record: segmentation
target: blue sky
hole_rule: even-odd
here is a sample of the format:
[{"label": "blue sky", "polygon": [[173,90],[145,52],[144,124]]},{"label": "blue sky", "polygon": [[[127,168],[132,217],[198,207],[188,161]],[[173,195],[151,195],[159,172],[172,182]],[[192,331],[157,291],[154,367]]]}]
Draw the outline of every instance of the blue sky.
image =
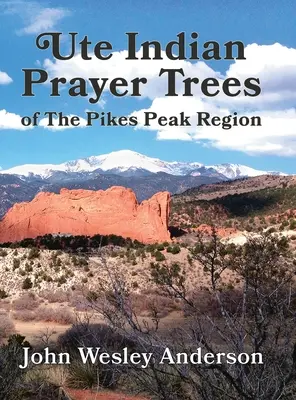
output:
[{"label": "blue sky", "polygon": [[[258,65],[263,78],[262,90],[280,100],[274,102],[266,95],[260,104],[245,104],[240,112],[251,109],[253,113],[258,110],[264,114],[272,127],[274,119],[284,121],[279,131],[269,135],[268,128],[261,128],[254,138],[245,140],[249,133],[242,128],[234,133],[234,141],[230,136],[230,131],[217,131],[215,138],[209,138],[206,133],[200,136],[194,132],[189,132],[190,140],[185,140],[177,133],[173,141],[168,131],[159,133],[157,129],[146,130],[127,127],[95,127],[85,129],[51,130],[40,127],[31,130],[11,129],[10,121],[0,113],[0,164],[3,169],[26,163],[60,163],[67,160],[102,154],[121,149],[129,149],[167,160],[197,161],[207,164],[228,162],[245,164],[258,169],[279,170],[290,173],[296,173],[295,159],[296,151],[296,128],[294,115],[296,102],[296,97],[287,90],[282,90],[283,85],[290,85],[292,93],[296,82],[296,52],[295,5],[292,0],[279,2],[263,0],[259,2],[254,0],[238,2],[234,0],[196,1],[157,1],[151,2],[131,0],[123,2],[112,0],[98,2],[94,0],[64,0],[63,2],[53,1],[43,2],[0,1],[0,43],[1,49],[0,70],[9,77],[3,77],[0,86],[0,109],[19,116],[30,115],[37,111],[62,111],[66,114],[84,115],[86,109],[99,112],[110,111],[116,115],[127,115],[152,107],[159,98],[159,113],[174,106],[169,99],[164,99],[157,89],[140,99],[122,98],[116,99],[107,93],[104,94],[104,110],[97,105],[90,105],[85,98],[69,98],[65,89],[60,97],[49,98],[50,89],[46,84],[36,90],[36,98],[25,98],[21,96],[24,88],[24,76],[21,68],[36,68],[37,62],[43,67],[45,58],[51,59],[51,73],[56,70],[63,74],[63,66],[57,64],[50,56],[50,51],[39,51],[34,44],[38,32],[59,31],[65,33],[77,31],[81,40],[86,34],[93,43],[104,39],[112,43],[114,52],[126,50],[126,32],[139,32],[140,40],[157,40],[164,44],[175,39],[177,33],[184,31],[189,34],[194,31],[199,33],[201,44],[208,40],[215,40],[221,43],[231,40],[242,40],[246,45],[256,43],[257,47],[250,47],[250,59],[242,66],[235,67],[237,76],[244,76],[245,71]],[[224,75],[231,66],[227,61],[209,63],[211,69]],[[118,63],[118,76],[123,76],[130,66]],[[139,62],[138,75],[146,69]],[[186,112],[186,103],[180,102],[180,108]],[[229,109],[236,109],[236,104],[230,104]],[[151,85],[158,85],[156,78]],[[207,107],[214,106],[208,101]],[[67,49],[66,39],[63,49]],[[72,74],[76,74],[74,64]],[[199,104],[198,95],[195,101]],[[219,108],[222,104],[214,104]]]}]

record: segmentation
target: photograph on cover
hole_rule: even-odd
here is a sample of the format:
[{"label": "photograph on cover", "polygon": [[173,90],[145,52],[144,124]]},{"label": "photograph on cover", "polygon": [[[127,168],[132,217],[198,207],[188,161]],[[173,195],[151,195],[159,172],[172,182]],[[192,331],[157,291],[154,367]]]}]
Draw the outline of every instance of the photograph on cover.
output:
[{"label": "photograph on cover", "polygon": [[296,400],[296,54],[295,5],[292,0],[274,1],[195,0],[136,1],[0,0],[0,400]]}]

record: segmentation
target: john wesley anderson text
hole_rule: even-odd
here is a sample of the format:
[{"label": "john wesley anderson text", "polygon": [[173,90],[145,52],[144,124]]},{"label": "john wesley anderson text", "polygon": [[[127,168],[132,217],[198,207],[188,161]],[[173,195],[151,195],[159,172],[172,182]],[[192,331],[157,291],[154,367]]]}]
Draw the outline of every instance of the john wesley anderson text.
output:
[{"label": "john wesley anderson text", "polygon": [[[105,365],[109,364],[118,365],[137,365],[145,370],[151,364],[157,363],[160,364],[191,365],[202,364],[220,364],[224,363],[231,364],[263,364],[263,358],[261,353],[220,353],[204,353],[201,348],[197,348],[195,352],[189,353],[175,353],[168,347],[164,349],[161,355],[157,354],[157,359],[153,352],[141,353],[131,352],[125,347],[119,352],[110,353],[105,351],[99,347],[78,347],[78,352],[84,364],[88,363]],[[32,352],[29,347],[23,347],[23,363],[19,365],[19,369],[25,369],[31,364],[38,365],[42,364],[47,365],[64,365],[71,364],[71,355],[68,353],[56,353],[50,352],[48,347],[42,352]]]}]

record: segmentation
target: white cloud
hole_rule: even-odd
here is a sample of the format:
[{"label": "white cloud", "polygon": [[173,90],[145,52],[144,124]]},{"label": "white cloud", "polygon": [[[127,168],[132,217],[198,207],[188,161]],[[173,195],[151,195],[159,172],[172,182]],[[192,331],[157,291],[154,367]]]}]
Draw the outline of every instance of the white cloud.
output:
[{"label": "white cloud", "polygon": [[[80,117],[79,118],[80,125],[76,126],[68,125],[70,126],[59,126],[58,123],[58,118],[53,118],[53,126],[49,126],[49,118],[48,117],[42,118],[39,123],[39,126],[52,131],[60,131],[68,129],[81,128],[85,128],[87,124],[87,122],[84,118]],[[70,120],[70,118],[74,117],[74,115],[69,115],[67,116]]]},{"label": "white cloud", "polygon": [[0,110],[0,130],[6,130],[10,129],[19,130],[25,130],[32,129],[32,127],[26,127],[22,125],[21,120],[21,116],[14,113],[9,112],[4,109]]},{"label": "white cloud", "polygon": [[[277,43],[269,46],[262,46],[255,44],[246,46],[246,61],[236,61],[230,66],[225,75],[227,77],[237,77],[241,82],[250,77],[259,77],[261,84],[262,92],[257,98],[247,97],[230,98],[224,95],[220,95],[210,99],[202,96],[170,98],[166,97],[155,98],[148,110],[165,116],[176,115],[183,111],[195,122],[195,112],[200,111],[207,111],[213,116],[222,116],[231,115],[235,110],[240,115],[252,116],[257,115],[261,117],[262,127],[233,127],[228,130],[224,130],[219,127],[198,127],[194,126],[182,128],[159,127],[155,121],[151,127],[138,126],[137,129],[149,129],[157,132],[157,140],[191,140],[223,150],[234,150],[256,155],[265,154],[269,155],[296,156],[296,49],[288,48]],[[132,115],[136,115],[143,122],[143,114],[148,109],[135,111]]]},{"label": "white cloud", "polygon": [[69,15],[69,11],[65,9],[61,8],[45,8],[41,10],[35,15],[28,19],[28,25],[19,31],[19,33],[28,34],[37,34],[43,31],[53,29],[58,22],[65,17]]},{"label": "white cloud", "polygon": [[258,77],[260,80],[262,91],[260,95],[256,98],[242,97],[232,99],[224,96],[214,99],[221,103],[232,104],[237,104],[241,107],[245,106],[263,109],[271,108],[276,109],[283,109],[295,106],[296,96],[296,49],[287,47],[277,43],[270,45],[259,45],[254,43],[246,46],[245,51],[246,60],[237,60],[231,64],[226,73],[226,77],[238,77],[242,82],[249,77]]},{"label": "white cloud", "polygon": [[[286,156],[296,156],[296,110],[294,109],[279,111],[260,111],[255,114],[261,117],[262,123],[262,127],[234,127],[229,130],[222,130],[216,127],[204,127],[198,131],[193,135],[193,140],[202,140],[207,142],[212,146],[222,150],[235,150],[244,152],[253,155],[261,155],[259,154]],[[254,113],[246,113],[245,116],[252,116]]]},{"label": "white cloud", "polygon": [[[154,100],[149,108],[136,111],[130,114],[137,116],[139,123],[136,129],[148,130],[157,132],[157,140],[189,140],[198,142],[205,146],[217,148],[221,150],[234,150],[244,152],[251,155],[262,154],[288,156],[296,156],[296,109],[292,109],[275,111],[276,110],[260,110],[256,112],[238,112],[238,117],[243,115],[250,117],[255,115],[260,117],[262,122],[262,126],[254,127],[233,127],[227,130],[221,128],[221,126],[216,127],[212,126],[196,126],[197,119],[196,112],[207,112],[214,116],[224,117],[233,114],[230,109],[218,107],[214,104],[205,102],[203,99],[193,98],[171,98],[165,97]],[[144,126],[144,117],[146,112],[155,112],[160,116],[164,116],[168,118],[171,116],[178,116],[181,111],[185,111],[185,115],[190,117],[191,127],[171,127],[169,126],[159,127],[157,120],[152,120],[150,126]]]},{"label": "white cloud", "polygon": [[66,16],[70,15],[70,11],[65,8],[61,7],[52,8],[48,7],[42,7],[39,2],[33,1],[15,1],[13,0],[8,2],[2,2],[0,5],[2,12],[9,14],[16,15],[20,17],[23,22],[25,26],[22,28],[16,31],[19,35],[26,34],[37,34],[43,31],[54,29],[57,23],[61,21]]},{"label": "white cloud", "polygon": [[[284,156],[296,156],[296,49],[286,47],[277,43],[269,46],[254,44],[246,46],[245,53],[247,60],[233,62],[224,75],[207,66],[204,62],[191,63],[187,61],[172,61],[167,59],[163,52],[163,60],[158,61],[126,60],[127,51],[115,52],[110,60],[100,61],[93,56],[92,60],[86,62],[77,55],[73,59],[66,61],[54,61],[46,59],[43,64],[49,73],[50,77],[64,77],[69,80],[74,77],[91,78],[113,78],[121,76],[129,81],[136,77],[147,77],[148,83],[141,88],[142,97],[151,100],[151,104],[145,109],[139,109],[129,114],[137,116],[140,122],[136,129],[143,129],[155,132],[158,140],[181,140],[194,141],[223,150],[234,150],[251,154],[274,154]],[[261,82],[262,93],[256,98],[241,95],[237,97],[228,97],[220,93],[217,97],[210,98],[203,95],[200,90],[200,85],[196,85],[193,97],[165,97],[167,78],[158,76],[161,68],[183,68],[185,76],[178,80],[177,92],[182,93],[182,80],[188,77],[197,77],[201,81],[206,78],[215,77],[221,82],[228,77],[237,77],[243,83],[245,79],[252,77],[259,78]],[[258,115],[262,118],[263,127],[233,127],[228,130],[224,130],[219,127],[183,127],[161,127],[155,121],[150,128],[143,125],[143,116],[145,111],[154,111],[160,116],[178,115],[182,111],[193,118],[193,122],[197,111],[207,111],[213,115],[224,116],[232,114],[235,110],[240,115],[245,115],[249,116]],[[109,88],[106,84],[106,90],[103,95],[106,102],[105,95]],[[94,95],[90,89],[90,96]]]},{"label": "white cloud", "polygon": [[0,71],[0,84],[3,85],[11,83],[13,81],[12,79],[6,72]]}]

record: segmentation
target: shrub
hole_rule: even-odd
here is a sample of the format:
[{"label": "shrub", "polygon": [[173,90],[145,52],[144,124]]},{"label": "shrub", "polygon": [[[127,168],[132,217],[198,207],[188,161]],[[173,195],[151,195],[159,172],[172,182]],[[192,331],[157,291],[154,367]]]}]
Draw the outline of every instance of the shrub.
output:
[{"label": "shrub", "polygon": [[150,244],[149,246],[148,244],[146,248],[148,252],[153,253],[154,253],[154,252],[156,249],[157,245],[155,244]]},{"label": "shrub", "polygon": [[92,388],[99,383],[103,386],[104,382],[99,381],[98,373],[97,371],[98,367],[95,364],[88,362],[84,364],[79,359],[72,361],[68,369],[68,373],[67,382],[68,386],[79,389],[79,388],[84,389]]},{"label": "shrub", "polygon": [[[69,400],[69,396],[58,386],[50,382],[46,382],[41,376],[34,376],[34,379],[26,380],[23,382],[22,387],[17,387],[14,394],[16,396],[6,400],[25,399],[44,400],[57,400],[55,399],[64,400]],[[25,397],[23,397],[25,393]]]},{"label": "shrub", "polygon": [[2,289],[0,289],[0,299],[4,299],[8,297],[8,295],[6,291]]},{"label": "shrub", "polygon": [[69,300],[70,293],[61,289],[60,290],[52,291],[48,290],[44,290],[39,293],[39,296],[46,300],[50,303],[61,303],[68,302]]},{"label": "shrub", "polygon": [[2,249],[0,249],[0,257],[6,257],[8,254],[6,250]]},{"label": "shrub", "polygon": [[190,266],[194,265],[193,264],[193,260],[192,257],[188,254],[187,256],[187,260]]},{"label": "shrub", "polygon": [[128,347],[130,350],[134,349],[134,342],[129,338],[113,330],[110,326],[103,324],[94,324],[82,323],[80,324],[75,324],[59,337],[57,343],[59,347],[71,353],[78,353],[77,346],[82,345],[85,347],[97,347],[99,342],[101,349],[116,351],[121,351],[123,347]]},{"label": "shrub", "polygon": [[63,275],[61,276],[56,280],[59,285],[62,285],[66,283],[67,281],[66,277]]},{"label": "shrub", "polygon": [[79,324],[72,327],[59,337],[58,344],[63,351],[68,351],[72,356],[72,362],[69,368],[69,376],[68,385],[78,388],[88,388],[100,384],[102,387],[115,388],[118,383],[120,377],[127,367],[123,365],[114,367],[112,364],[106,365],[102,365],[98,363],[92,364],[82,364],[80,355],[78,353],[77,347],[81,346],[86,347],[97,347],[98,342],[103,352],[113,353],[117,351],[122,351],[122,348],[127,347],[130,351],[135,347],[133,341],[120,334],[113,331],[111,327],[101,324]]},{"label": "shrub", "polygon": [[20,259],[16,258],[14,258],[13,261],[13,271],[20,267]]},{"label": "shrub", "polygon": [[38,307],[39,303],[39,302],[36,298],[36,296],[32,293],[26,293],[17,299],[12,302],[12,308],[15,310],[32,310]]},{"label": "shrub", "polygon": [[176,245],[174,246],[170,246],[167,248],[167,252],[174,254],[176,254],[180,253],[181,249],[180,250],[180,246]]},{"label": "shrub", "polygon": [[296,229],[296,220],[294,219],[293,218],[290,222],[290,224],[289,228],[292,230]]},{"label": "shrub", "polygon": [[31,280],[29,279],[31,278],[26,277],[28,278],[25,278],[22,285],[22,289],[27,290],[31,288],[32,288],[33,285]]},{"label": "shrub", "polygon": [[0,347],[0,358],[1,372],[0,387],[1,399],[10,400],[14,400],[21,399],[21,394],[17,393],[20,389],[23,382],[23,372],[20,368],[16,368],[16,366],[23,362],[23,355],[22,344],[24,338],[15,335],[8,340],[8,344]]},{"label": "shrub", "polygon": [[0,318],[1,322],[0,327],[0,340],[8,337],[15,332],[15,327],[13,322],[9,316],[7,312],[0,312]]},{"label": "shrub", "polygon": [[93,302],[97,301],[98,297],[99,297],[98,293],[97,293],[94,291],[89,291],[86,296],[86,298],[89,302]]},{"label": "shrub", "polygon": [[93,299],[87,295],[85,296],[81,294],[76,294],[71,301],[69,305],[72,307],[74,307],[76,311],[82,311],[80,312],[90,311],[91,307],[91,302],[93,302],[97,300]]},{"label": "shrub", "polygon": [[81,258],[74,256],[71,259],[71,260],[74,266],[80,267],[85,266],[89,265],[88,264],[87,260],[85,258]]},{"label": "shrub", "polygon": [[132,305],[137,315],[144,315],[153,316],[156,311],[159,318],[164,318],[172,312],[180,308],[178,304],[177,300],[168,299],[168,298],[161,295],[156,292],[150,292],[148,293],[133,293],[131,297],[132,301]]},{"label": "shrub", "polygon": [[59,324],[65,324],[65,325],[73,323],[75,319],[73,314],[70,310],[66,309],[65,308],[61,309],[50,307],[40,306],[36,311],[36,315],[35,319],[39,321],[48,322],[55,322]]},{"label": "shrub", "polygon": [[17,311],[13,312],[13,317],[15,320],[27,322],[32,321],[36,319],[36,315],[34,311],[24,310],[20,311]]},{"label": "shrub", "polygon": [[165,260],[165,256],[159,251],[157,250],[154,255],[157,262],[160,262]]},{"label": "shrub", "polygon": [[26,262],[25,268],[25,272],[27,272],[28,273],[33,271],[33,269],[32,265],[31,265],[27,263]]},{"label": "shrub", "polygon": [[62,266],[62,262],[60,258],[57,258],[56,261],[55,266],[58,267]]},{"label": "shrub", "polygon": [[40,252],[40,250],[38,248],[34,247],[30,249],[27,259],[28,257],[28,260],[33,260],[31,259],[39,258]]}]

